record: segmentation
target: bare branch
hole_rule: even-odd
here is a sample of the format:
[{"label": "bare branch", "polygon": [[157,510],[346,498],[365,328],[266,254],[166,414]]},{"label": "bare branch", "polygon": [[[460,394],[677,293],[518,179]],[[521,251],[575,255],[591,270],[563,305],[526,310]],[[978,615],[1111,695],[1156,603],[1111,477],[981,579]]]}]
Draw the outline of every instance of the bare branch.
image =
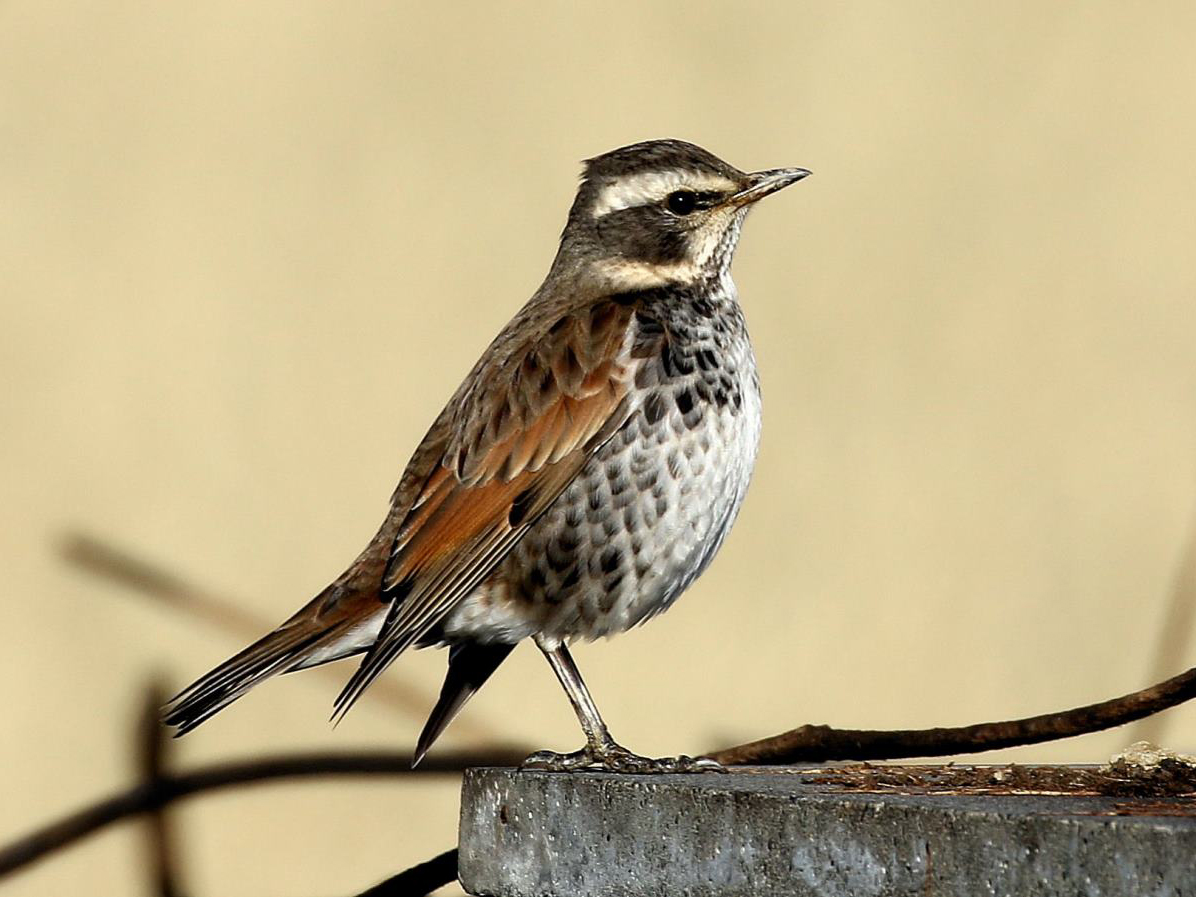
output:
[{"label": "bare branch", "polygon": [[[832,729],[826,726],[804,726],[773,737],[707,754],[725,765],[774,765],[847,759],[864,760],[938,756],[986,751],[1072,737],[1119,726],[1196,698],[1196,672],[1195,668],[1160,684],[1115,699],[1066,711],[1023,719],[954,728],[885,731]],[[411,774],[408,754],[361,753],[278,757],[253,762],[215,766],[184,775],[172,775],[134,787],[35,832],[0,851],[0,877],[120,819],[162,807],[172,801],[202,791],[271,780],[322,775]],[[489,752],[444,754],[429,759],[416,774],[457,773],[471,766],[516,766],[527,753],[522,749]]]},{"label": "bare branch", "polygon": [[454,848],[386,880],[358,895],[358,897],[424,897],[434,891],[457,880],[458,850]]},{"label": "bare branch", "polygon": [[[160,721],[161,708],[168,695],[166,689],[155,681],[148,686],[138,732],[138,756],[140,772],[146,784],[158,782],[166,775],[166,756],[172,740]],[[149,862],[146,867],[151,880],[152,892],[161,897],[181,897],[182,891],[178,884],[177,853],[166,805],[151,810],[147,824]]]},{"label": "bare branch", "polygon": [[458,774],[468,767],[515,765],[527,756],[527,750],[506,749],[481,752],[442,752],[439,756],[427,758],[415,771],[410,768],[411,753],[341,753],[282,756],[247,762],[214,765],[190,773],[169,775],[152,782],[141,783],[37,830],[0,850],[0,877],[42,858],[124,818],[157,809],[177,800],[200,792],[269,781],[317,776],[408,775]]},{"label": "bare branch", "polygon": [[806,725],[771,737],[714,752],[708,756],[725,765],[773,765],[840,760],[874,760],[942,756],[980,752],[1068,738],[1124,725],[1174,706],[1196,697],[1196,667],[1164,682],[1118,698],[1065,711],[1016,720],[985,723],[961,727],[884,731],[837,729],[822,725]]}]

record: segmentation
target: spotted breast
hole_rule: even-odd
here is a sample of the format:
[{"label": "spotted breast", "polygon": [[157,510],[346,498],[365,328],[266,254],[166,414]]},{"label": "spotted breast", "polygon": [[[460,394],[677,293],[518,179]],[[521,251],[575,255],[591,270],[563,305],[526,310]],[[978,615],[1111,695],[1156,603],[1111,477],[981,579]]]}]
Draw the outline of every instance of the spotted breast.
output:
[{"label": "spotted breast", "polygon": [[717,283],[665,287],[618,295],[616,301],[634,308],[626,351],[637,367],[633,389],[634,412],[531,528],[480,589],[462,602],[444,622],[445,639],[513,643],[534,634],[547,642],[597,638],[624,631],[666,609],[709,564],[725,538],[745,496],[760,441],[761,405],[758,375],[743,316],[730,277],[718,277]]}]

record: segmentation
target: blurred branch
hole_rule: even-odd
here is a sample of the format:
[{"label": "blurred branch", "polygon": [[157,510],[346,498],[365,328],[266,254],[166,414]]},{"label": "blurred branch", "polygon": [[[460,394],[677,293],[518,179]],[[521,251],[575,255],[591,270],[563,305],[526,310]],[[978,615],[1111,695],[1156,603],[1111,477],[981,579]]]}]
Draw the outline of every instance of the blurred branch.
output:
[{"label": "blurred branch", "polygon": [[[1157,685],[1111,700],[1062,712],[1017,720],[953,728],[890,731],[844,730],[807,725],[773,737],[707,754],[725,765],[774,765],[847,759],[864,760],[938,756],[985,751],[1071,737],[1118,726],[1174,706],[1196,697],[1196,672],[1195,668]],[[202,791],[271,780],[326,775],[396,775],[458,773],[468,767],[517,765],[526,753],[520,749],[485,752],[444,753],[427,759],[417,770],[410,770],[409,754],[371,753],[288,756],[236,764],[224,764],[181,775],[169,775],[134,787],[39,830],[0,850],[0,877],[127,816],[155,810],[175,800]]]},{"label": "blurred branch", "polygon": [[807,725],[767,738],[733,747],[707,755],[725,765],[773,765],[840,760],[873,760],[941,756],[980,752],[1068,738],[1120,726],[1154,714],[1196,697],[1196,667],[1164,682],[1118,698],[1065,711],[1016,720],[986,723],[960,727],[885,731],[837,729],[822,725]]},{"label": "blurred branch", "polygon": [[55,850],[65,847],[124,818],[156,810],[172,802],[200,792],[269,781],[317,776],[410,775],[457,774],[470,767],[517,765],[527,754],[526,750],[506,749],[481,752],[443,752],[438,756],[430,756],[415,770],[410,769],[411,753],[339,753],[281,756],[246,762],[213,765],[190,773],[165,775],[152,782],[143,782],[37,830],[0,850],[0,877],[38,860]]},{"label": "blurred branch", "polygon": [[454,848],[386,880],[358,895],[358,897],[424,897],[437,889],[457,880],[458,850]]},{"label": "blurred branch", "polygon": [[[148,687],[138,730],[138,757],[140,772],[145,782],[151,784],[161,781],[165,776],[166,755],[172,740],[160,722],[161,707],[168,696],[165,689],[156,680]],[[166,806],[162,805],[152,810],[147,821],[148,846],[150,856],[147,871],[151,877],[152,892],[162,897],[181,897],[182,892],[177,883],[177,853]]]},{"label": "blurred branch", "polygon": [[[1185,548],[1173,581],[1169,602],[1164,613],[1149,678],[1155,679],[1178,666],[1183,658],[1187,657],[1196,625],[1196,523],[1190,529]],[[1152,717],[1139,723],[1129,741],[1161,741],[1166,725],[1164,717]]]},{"label": "blurred branch", "polygon": [[[154,599],[164,605],[202,620],[217,629],[246,641],[255,640],[275,626],[271,621],[243,609],[241,603],[214,594],[190,583],[160,566],[122,550],[99,538],[81,532],[68,532],[61,540],[60,551],[63,558],[81,569],[127,587],[137,594]],[[421,721],[434,701],[434,695],[426,694],[419,688],[392,678],[383,678],[374,683],[367,693],[388,702]],[[494,740],[497,734],[467,716],[455,721],[455,728],[468,737],[480,740]],[[331,677],[343,678],[343,672],[331,667],[320,667],[313,672]]]}]

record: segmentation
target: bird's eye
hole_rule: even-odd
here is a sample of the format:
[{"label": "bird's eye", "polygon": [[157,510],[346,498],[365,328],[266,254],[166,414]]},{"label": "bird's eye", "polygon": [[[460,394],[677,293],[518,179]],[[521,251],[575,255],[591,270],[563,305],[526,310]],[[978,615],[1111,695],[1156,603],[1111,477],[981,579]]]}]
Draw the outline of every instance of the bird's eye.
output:
[{"label": "bird's eye", "polygon": [[666,199],[666,205],[669,211],[674,214],[680,216],[684,216],[693,212],[697,205],[697,196],[693,191],[676,191],[668,195]]}]

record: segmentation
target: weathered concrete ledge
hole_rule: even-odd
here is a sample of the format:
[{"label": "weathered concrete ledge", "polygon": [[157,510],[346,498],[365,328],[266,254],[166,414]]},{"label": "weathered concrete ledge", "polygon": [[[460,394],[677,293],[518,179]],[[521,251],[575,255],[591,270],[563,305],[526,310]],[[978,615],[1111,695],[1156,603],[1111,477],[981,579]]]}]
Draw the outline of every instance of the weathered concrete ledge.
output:
[{"label": "weathered concrete ledge", "polygon": [[[923,776],[868,775],[866,765],[859,776],[830,769],[740,770],[725,774],[641,777],[595,773],[561,774],[494,769],[472,770],[464,778],[460,833],[460,878],[469,893],[497,897],[678,897],[817,895],[823,897],[1015,895],[1019,897],[1188,897],[1196,893],[1196,799],[1180,796],[1109,796],[1057,784],[1069,769],[1025,781],[1024,767],[925,767]],[[969,771],[972,778],[953,785],[952,776]]]}]

